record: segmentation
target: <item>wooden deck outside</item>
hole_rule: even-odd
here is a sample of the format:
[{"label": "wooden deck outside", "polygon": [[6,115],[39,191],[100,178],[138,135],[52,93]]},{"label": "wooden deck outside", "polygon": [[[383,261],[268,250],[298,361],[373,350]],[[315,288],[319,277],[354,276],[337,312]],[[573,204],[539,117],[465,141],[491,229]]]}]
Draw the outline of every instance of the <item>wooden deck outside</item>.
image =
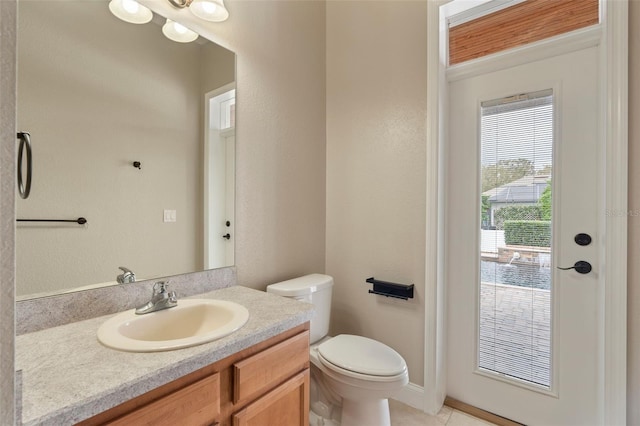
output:
[{"label": "wooden deck outside", "polygon": [[480,367],[502,374],[545,386],[551,386],[551,308],[550,291],[498,284],[482,283],[481,288],[479,363]]}]

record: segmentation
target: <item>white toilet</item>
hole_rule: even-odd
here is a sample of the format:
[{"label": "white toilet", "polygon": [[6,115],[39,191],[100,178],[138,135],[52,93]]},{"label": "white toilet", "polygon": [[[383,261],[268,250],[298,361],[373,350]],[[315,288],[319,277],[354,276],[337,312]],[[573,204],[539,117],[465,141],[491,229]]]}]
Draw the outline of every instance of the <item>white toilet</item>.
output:
[{"label": "white toilet", "polygon": [[313,274],[269,285],[267,292],[308,302],[314,305],[315,313],[310,326],[311,391],[310,402],[310,426],[390,426],[388,398],[404,387],[408,382],[408,371],[404,359],[393,349],[375,340],[355,335],[340,335],[333,337],[328,336],[333,278],[327,275]]}]

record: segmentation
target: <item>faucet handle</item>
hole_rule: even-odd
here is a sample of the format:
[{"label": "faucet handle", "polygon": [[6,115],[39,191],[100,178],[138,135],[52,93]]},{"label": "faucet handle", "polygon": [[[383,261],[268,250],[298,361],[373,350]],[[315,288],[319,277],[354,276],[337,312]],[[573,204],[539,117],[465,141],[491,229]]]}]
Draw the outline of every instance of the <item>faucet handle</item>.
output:
[{"label": "faucet handle", "polygon": [[153,293],[154,295],[163,294],[167,293],[167,288],[169,284],[169,281],[159,281],[154,284],[153,289]]},{"label": "faucet handle", "polygon": [[124,272],[123,273],[117,276],[117,277],[116,281],[121,284],[126,283],[130,283],[135,282],[136,278],[134,272],[127,268],[122,266],[117,267]]},{"label": "faucet handle", "polygon": [[177,296],[175,291],[166,291],[169,284],[169,281],[159,281],[153,284],[153,291],[151,299],[145,304],[136,308],[135,310],[135,314],[139,315],[166,309],[177,306]]}]

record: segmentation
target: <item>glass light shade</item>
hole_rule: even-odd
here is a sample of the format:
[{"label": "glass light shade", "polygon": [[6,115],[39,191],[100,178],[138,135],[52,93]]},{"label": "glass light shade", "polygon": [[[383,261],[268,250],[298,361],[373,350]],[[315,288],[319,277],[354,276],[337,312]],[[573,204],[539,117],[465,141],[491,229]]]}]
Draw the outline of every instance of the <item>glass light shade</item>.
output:
[{"label": "glass light shade", "polygon": [[190,11],[196,16],[201,19],[213,22],[220,22],[225,20],[229,17],[229,13],[224,5],[223,0],[193,0],[189,7]]},{"label": "glass light shade", "polygon": [[152,11],[146,7],[141,5],[136,0],[111,0],[109,4],[109,9],[113,15],[126,22],[137,24],[144,24],[150,22],[153,17]]},{"label": "glass light shade", "polygon": [[180,24],[169,19],[167,19],[165,24],[163,25],[162,30],[163,34],[168,38],[173,41],[182,43],[186,43],[194,41],[198,38],[198,34],[192,31]]}]

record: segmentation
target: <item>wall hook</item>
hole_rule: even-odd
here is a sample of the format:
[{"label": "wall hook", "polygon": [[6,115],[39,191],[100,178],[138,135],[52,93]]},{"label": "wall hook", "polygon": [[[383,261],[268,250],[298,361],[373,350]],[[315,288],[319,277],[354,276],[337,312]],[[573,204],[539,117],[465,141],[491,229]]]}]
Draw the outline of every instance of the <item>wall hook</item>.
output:
[{"label": "wall hook", "polygon": [[131,164],[133,164],[133,167],[140,169],[141,169],[141,162],[139,161],[135,161]]}]

